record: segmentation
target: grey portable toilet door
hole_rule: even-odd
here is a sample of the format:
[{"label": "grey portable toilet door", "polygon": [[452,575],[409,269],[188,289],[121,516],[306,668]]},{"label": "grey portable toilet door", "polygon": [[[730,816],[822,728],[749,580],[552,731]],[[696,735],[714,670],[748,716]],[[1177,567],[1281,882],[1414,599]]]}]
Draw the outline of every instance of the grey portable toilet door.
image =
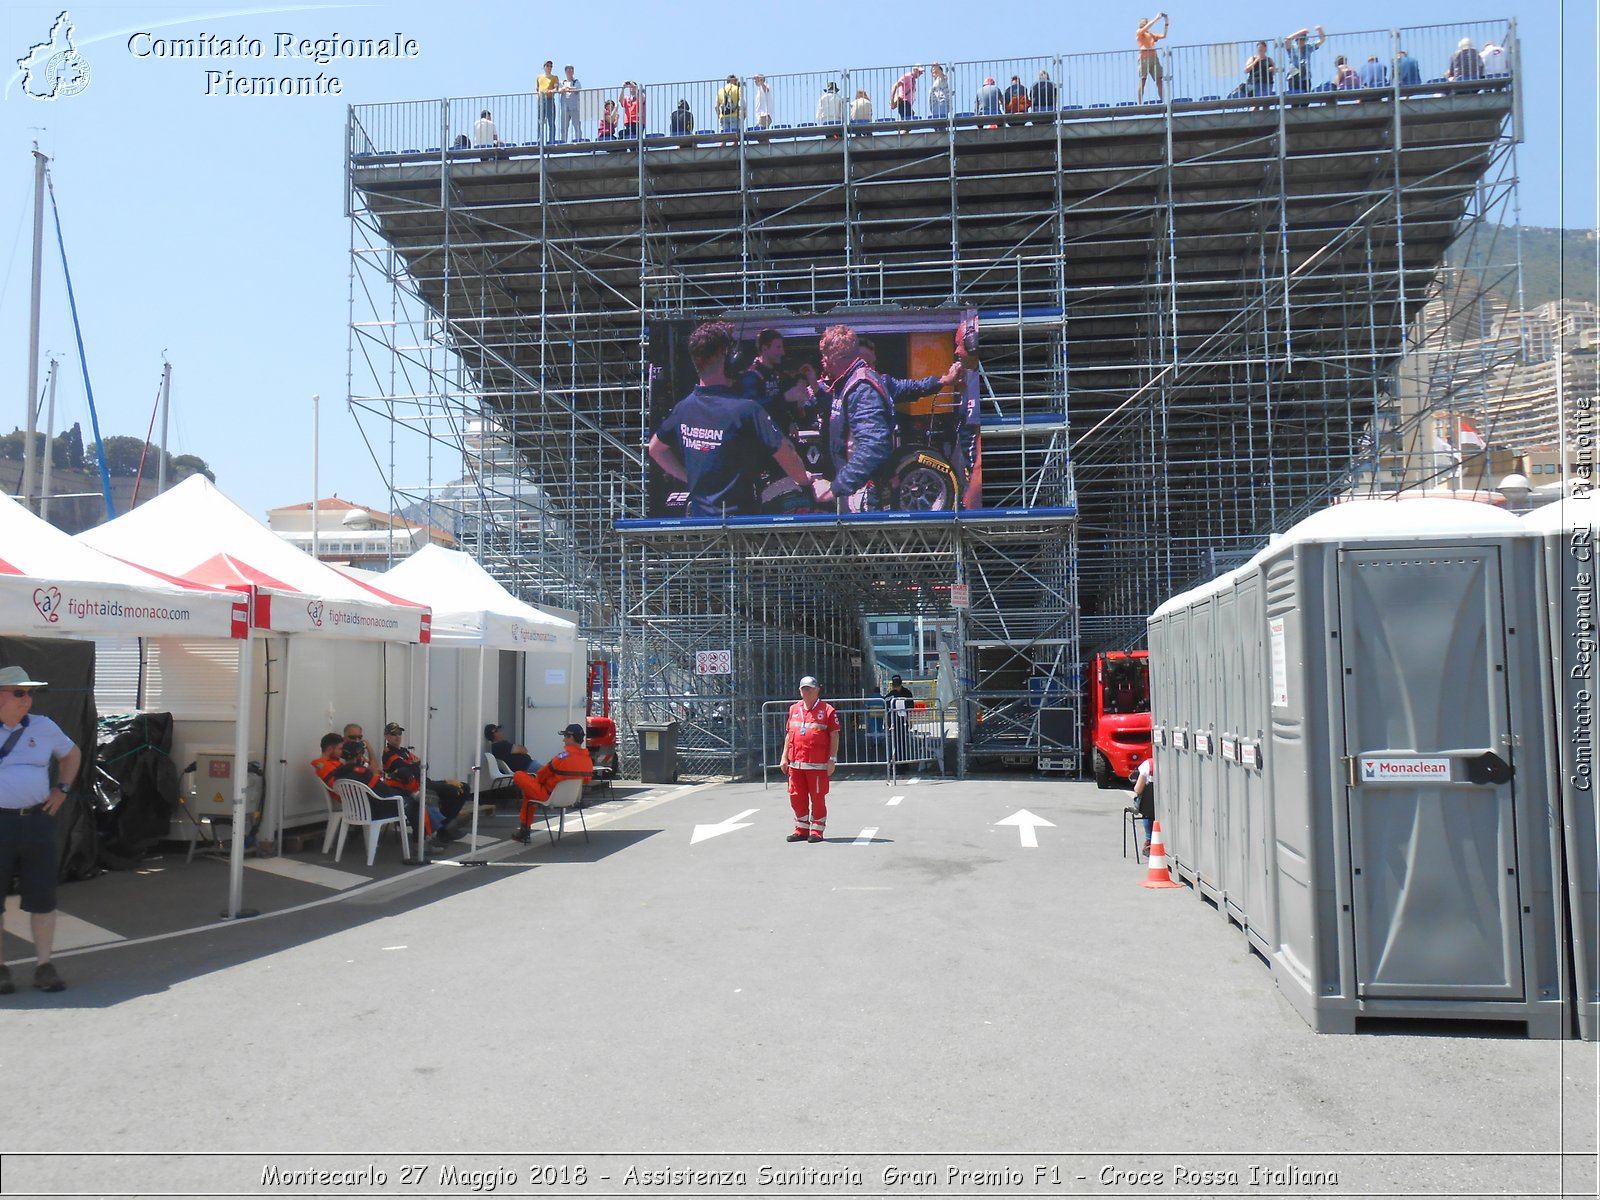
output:
[{"label": "grey portable toilet door", "polygon": [[1499,553],[1496,547],[1420,548],[1339,552],[1339,641],[1341,665],[1350,847],[1350,874],[1356,979],[1362,996],[1462,999],[1521,999],[1524,989],[1512,779],[1498,785],[1467,782],[1466,763],[1489,751],[1511,759]]}]

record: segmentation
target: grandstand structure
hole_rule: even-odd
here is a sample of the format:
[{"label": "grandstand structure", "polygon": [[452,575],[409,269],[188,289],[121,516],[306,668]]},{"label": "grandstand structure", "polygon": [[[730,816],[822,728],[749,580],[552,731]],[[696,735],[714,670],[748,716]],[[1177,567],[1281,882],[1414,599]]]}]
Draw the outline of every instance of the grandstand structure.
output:
[{"label": "grandstand structure", "polygon": [[[1136,103],[1133,52],[948,64],[953,110],[833,126],[815,118],[826,85],[884,100],[904,66],[772,76],[774,125],[723,129],[713,114],[720,81],[651,84],[636,136],[607,141],[541,142],[536,96],[483,96],[351,108],[348,129],[353,408],[430,441],[439,478],[391,480],[397,503],[420,502],[487,566],[527,598],[577,612],[596,651],[612,659],[625,739],[639,720],[680,719],[686,772],[744,772],[760,705],[812,672],[833,697],[877,691],[862,617],[895,613],[957,619],[949,674],[960,764],[991,755],[1074,757],[1081,660],[1096,647],[1131,645],[1160,600],[1258,549],[1269,536],[1359,481],[1426,487],[1416,448],[1440,401],[1439,386],[1406,386],[1399,364],[1422,348],[1437,378],[1462,321],[1419,321],[1449,250],[1460,274],[1499,282],[1519,271],[1516,245],[1496,231],[1515,222],[1517,78],[1442,79],[1460,37],[1516,48],[1515,25],[1501,21],[1331,35],[1313,62],[1331,77],[1335,54],[1392,64],[1402,50],[1424,66],[1421,84],[1335,90],[1245,92],[1240,71],[1254,43],[1164,48],[1166,94]],[[668,322],[726,317],[748,330],[801,317],[860,322],[908,311],[978,312],[982,344],[982,508],[783,521],[652,521],[646,507],[652,335]],[[973,101],[984,78],[1051,81],[1054,110],[994,114]],[[503,145],[457,145],[483,109],[492,110]],[[680,97],[699,118],[694,133],[671,132],[670,110]],[[730,650],[731,674],[701,675],[705,650]],[[606,89],[582,97],[590,132]],[[1040,707],[1074,710],[1041,731]]]}]

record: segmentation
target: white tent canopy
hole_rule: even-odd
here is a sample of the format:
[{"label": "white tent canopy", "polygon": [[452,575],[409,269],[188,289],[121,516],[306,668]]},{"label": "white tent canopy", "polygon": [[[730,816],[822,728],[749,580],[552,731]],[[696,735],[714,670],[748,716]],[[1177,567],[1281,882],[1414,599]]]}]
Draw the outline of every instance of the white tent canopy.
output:
[{"label": "white tent canopy", "polygon": [[396,642],[426,641],[429,617],[426,608],[396,602],[294,547],[229,500],[205,476],[195,475],[122,516],[77,536],[87,545],[139,565],[194,582],[231,587],[250,586],[258,597],[252,625],[282,632]]},{"label": "white tent canopy", "polygon": [[[9,497],[0,498],[0,629],[35,635],[95,637],[179,637],[235,640],[238,650],[236,703],[243,712],[251,678],[247,598],[239,593],[164,579],[83,544],[40,519]],[[242,839],[235,836],[230,875],[229,915],[239,915],[242,895]],[[241,828],[246,805],[247,773],[241,768],[233,772],[232,809],[236,828]],[[243,721],[235,723],[234,763],[245,763],[249,743]]]},{"label": "white tent canopy", "polygon": [[0,495],[0,627],[7,632],[37,636],[179,636],[227,638],[244,636],[244,600],[238,594],[206,587],[189,587],[175,580],[165,579],[91,548],[52,526],[9,497]]},{"label": "white tent canopy", "polygon": [[[220,492],[208,479],[195,475],[117,519],[79,535],[79,541],[129,562],[189,581],[246,590],[251,598],[250,624],[258,641],[288,634],[283,647],[262,648],[263,664],[281,664],[259,694],[252,690],[248,662],[239,669],[237,727],[260,715],[263,760],[270,772],[264,799],[263,823],[279,844],[289,815],[323,815],[322,785],[300,765],[314,757],[316,738],[343,713],[361,712],[366,725],[389,717],[387,645],[426,643],[431,619],[427,608],[388,596],[337,571],[277,536]],[[410,654],[405,661],[402,711],[416,703]],[[235,878],[242,877],[241,839],[235,836]]]},{"label": "white tent canopy", "polygon": [[539,649],[571,652],[576,640],[576,626],[571,622],[539,610],[514,597],[468,554],[428,544],[381,576],[385,590],[432,608],[432,640],[440,644],[478,645],[515,650]]},{"label": "white tent canopy", "polygon": [[[432,640],[442,649],[478,649],[471,730],[482,727],[486,655],[490,649],[547,655],[563,660],[558,670],[566,682],[566,702],[570,711],[578,673],[582,668],[574,623],[541,611],[516,598],[467,554],[427,545],[380,577],[385,589],[430,606],[433,611]],[[478,802],[482,792],[482,769],[476,762],[471,768],[473,803],[472,845],[477,845]],[[426,760],[427,736],[424,732],[422,754]]]}]

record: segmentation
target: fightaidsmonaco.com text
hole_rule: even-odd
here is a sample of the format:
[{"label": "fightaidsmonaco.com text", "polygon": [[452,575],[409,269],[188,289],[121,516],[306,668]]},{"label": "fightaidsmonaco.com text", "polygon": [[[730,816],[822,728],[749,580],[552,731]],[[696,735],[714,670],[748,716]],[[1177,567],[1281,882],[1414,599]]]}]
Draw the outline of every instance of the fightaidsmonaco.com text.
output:
[{"label": "fightaidsmonaco.com text", "polygon": [[[341,60],[369,60],[390,61],[420,58],[421,52],[419,41],[398,32],[380,37],[356,37],[334,33],[325,37],[302,37],[290,32],[276,32],[267,37],[202,33],[192,37],[162,37],[140,30],[129,37],[126,44],[131,55],[142,60],[214,61],[219,60],[297,60],[325,67]],[[257,97],[264,96],[322,96],[343,94],[344,84],[339,76],[322,70],[314,74],[251,74],[213,67],[204,71],[203,94],[207,96]]]}]

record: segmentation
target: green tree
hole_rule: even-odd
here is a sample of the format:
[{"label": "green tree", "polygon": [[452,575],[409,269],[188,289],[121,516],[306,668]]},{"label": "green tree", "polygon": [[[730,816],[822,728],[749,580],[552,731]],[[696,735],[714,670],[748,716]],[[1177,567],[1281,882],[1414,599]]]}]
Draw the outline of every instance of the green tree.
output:
[{"label": "green tree", "polygon": [[170,458],[170,465],[173,475],[182,478],[192,474],[201,474],[210,482],[215,483],[215,476],[204,459],[192,454],[184,454]]},{"label": "green tree", "polygon": [[103,439],[104,452],[107,470],[112,477],[132,477],[137,473],[141,456],[143,455],[145,443],[141,438],[125,436],[111,436]]}]

